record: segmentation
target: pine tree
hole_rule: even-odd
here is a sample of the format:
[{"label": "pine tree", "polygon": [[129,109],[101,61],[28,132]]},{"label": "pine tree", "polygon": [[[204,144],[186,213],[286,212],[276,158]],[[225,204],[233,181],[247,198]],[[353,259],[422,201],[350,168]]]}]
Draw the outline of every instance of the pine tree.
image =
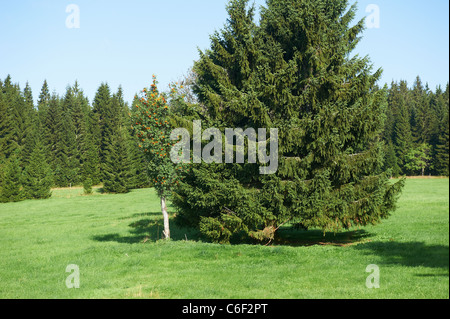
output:
[{"label": "pine tree", "polygon": [[32,91],[27,81],[23,92],[24,100],[25,105],[26,119],[27,132],[25,141],[20,154],[21,162],[24,168],[28,164],[32,152],[36,144],[37,137],[38,131],[40,135],[41,129],[38,114],[34,106]]},{"label": "pine tree", "polygon": [[44,122],[47,115],[47,110],[48,112],[49,105],[51,98],[51,93],[50,95],[48,84],[46,80],[44,80],[44,82],[42,86],[41,91],[39,95],[38,102],[37,106],[40,120],[42,122]]},{"label": "pine tree", "polygon": [[132,176],[131,169],[132,169],[129,158],[129,152],[126,135],[123,131],[120,129],[111,136],[111,143],[106,147],[107,154],[105,157],[105,161],[102,163],[103,167],[102,171],[103,175],[102,179],[104,184],[103,188],[105,192],[112,193],[127,193],[130,188],[130,180]]},{"label": "pine tree", "polygon": [[0,90],[0,163],[10,157],[15,147],[14,148],[13,132],[12,123],[8,106],[5,98],[5,94]]},{"label": "pine tree", "polygon": [[442,104],[440,109],[439,116],[440,120],[438,128],[437,141],[435,148],[435,159],[434,166],[438,175],[449,176],[449,86],[447,82],[446,91],[441,94],[442,100]]},{"label": "pine tree", "polygon": [[415,126],[412,127],[414,139],[417,144],[428,143],[430,142],[432,135],[433,126],[434,120],[434,116],[433,111],[430,107],[430,102],[429,98],[430,92],[427,84],[425,89],[422,84],[421,80],[419,76],[417,76],[411,92],[412,96],[412,107],[414,111],[415,118],[414,119]]},{"label": "pine tree", "polygon": [[44,143],[48,151],[51,162],[52,168],[55,169],[54,164],[56,160],[56,146],[58,142],[59,137],[58,130],[58,123],[61,123],[62,114],[59,97],[55,94],[53,94],[50,99],[48,107],[48,111],[44,120],[43,125]]},{"label": "pine tree", "polygon": [[406,155],[413,147],[413,136],[411,128],[411,115],[410,110],[408,106],[407,100],[407,96],[408,92],[407,85],[405,81],[401,81],[399,88],[398,99],[395,101],[397,110],[395,126],[394,131],[394,142],[396,150],[396,155],[399,161],[399,165],[402,169],[403,174],[407,172],[404,167]]},{"label": "pine tree", "polygon": [[386,145],[385,146],[385,161],[384,166],[386,170],[390,169],[392,171],[392,175],[393,177],[397,177],[401,174],[401,170],[398,164],[398,159],[396,155],[395,148],[392,141],[391,141]]},{"label": "pine tree", "polygon": [[16,202],[20,201],[24,199],[24,195],[22,189],[21,181],[22,171],[19,160],[16,153],[13,153],[4,167],[3,174],[3,179],[1,182],[1,187],[0,202]]},{"label": "pine tree", "polygon": [[80,172],[81,176],[81,180],[84,181],[87,179],[91,180],[93,184],[97,184],[101,182],[100,173],[100,166],[98,154],[98,150],[94,141],[92,135],[88,129],[85,134],[82,135],[81,147],[80,151],[81,157],[80,156],[81,170]]},{"label": "pine tree", "polygon": [[258,163],[230,164],[225,163],[197,164],[176,191],[173,201],[178,210],[177,219],[182,224],[197,227],[212,240],[226,242],[241,233],[259,240],[271,241],[279,227],[287,222],[300,223],[307,228],[318,227],[328,232],[360,225],[375,224],[388,217],[395,207],[396,198],[403,185],[403,180],[393,184],[389,183],[390,171],[380,172],[383,158],[381,138],[386,92],[374,86],[381,75],[381,69],[372,73],[369,58],[348,57],[359,41],[364,25],[363,19],[350,27],[356,11],[355,4],[347,11],[347,1],[306,0],[269,0],[262,10],[259,26],[253,21],[254,7],[248,8],[248,0],[233,0],[227,7],[229,17],[225,28],[211,37],[211,49],[201,53],[193,68],[198,76],[194,90],[207,111],[208,119],[204,120],[205,126],[216,127],[223,132],[224,128],[278,128],[279,166],[275,174],[261,176]]},{"label": "pine tree", "polygon": [[102,167],[102,178],[104,185],[104,191],[112,193],[127,193],[132,186],[132,180],[134,175],[132,162],[130,156],[129,144],[130,138],[128,129],[125,125],[124,112],[124,105],[121,88],[114,94],[108,108],[104,113],[109,123],[104,126],[104,147]]},{"label": "pine tree", "polygon": [[81,155],[80,161],[81,165],[81,172],[82,180],[91,179],[93,184],[96,185],[101,182],[100,163],[98,142],[96,137],[100,137],[100,133],[101,132],[97,131],[98,127],[95,117],[94,113],[91,111],[89,111],[86,120],[86,133],[81,136],[81,142],[80,140],[81,147],[80,151]]},{"label": "pine tree", "polygon": [[94,98],[93,105],[93,112],[95,117],[95,121],[94,125],[98,126],[94,130],[95,133],[99,134],[99,136],[94,136],[98,146],[100,159],[102,163],[105,161],[106,151],[110,142],[111,135],[113,131],[112,127],[117,124],[110,121],[114,118],[114,114],[111,111],[111,105],[112,99],[110,89],[107,83],[102,83],[98,89]]},{"label": "pine tree", "polygon": [[58,126],[58,139],[55,150],[55,182],[58,187],[67,187],[76,185],[80,183],[78,176],[79,170],[79,165],[77,153],[76,137],[75,134],[74,127],[71,116],[68,112],[64,112],[61,117],[61,121]]},{"label": "pine tree", "polygon": [[51,188],[53,184],[53,176],[49,165],[47,162],[45,149],[39,137],[36,142],[28,163],[25,168],[23,174],[23,185],[25,197],[29,199],[46,199],[51,197]]},{"label": "pine tree", "polygon": [[17,151],[20,151],[22,145],[24,141],[23,138],[24,134],[23,133],[24,128],[23,125],[23,115],[20,111],[22,107],[23,101],[20,90],[17,84],[16,85],[12,83],[11,75],[8,75],[3,83],[2,88],[2,98],[3,102],[6,107],[7,121],[11,121],[10,122],[7,135],[7,152],[4,152],[10,154]]},{"label": "pine tree", "polygon": [[54,93],[49,102],[49,106],[47,111],[44,126],[44,145],[49,154],[49,163],[54,173],[54,181],[56,186],[61,187],[65,187],[72,186],[80,182],[78,178],[79,167],[76,144],[76,140],[72,118],[70,112],[64,112],[64,102]]}]

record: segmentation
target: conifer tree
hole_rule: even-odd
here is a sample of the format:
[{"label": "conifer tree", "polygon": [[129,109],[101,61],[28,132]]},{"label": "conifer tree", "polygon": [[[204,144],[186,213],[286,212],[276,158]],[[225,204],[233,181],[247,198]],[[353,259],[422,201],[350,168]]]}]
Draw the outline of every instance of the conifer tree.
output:
[{"label": "conifer tree", "polygon": [[22,171],[18,157],[16,153],[13,153],[7,162],[4,166],[3,173],[3,178],[1,182],[1,187],[0,202],[16,202],[20,201],[24,199],[24,194],[23,194],[21,181]]},{"label": "conifer tree", "polygon": [[47,162],[45,149],[39,137],[38,137],[28,163],[25,167],[22,178],[24,191],[24,196],[29,199],[46,199],[51,197],[51,188],[53,184],[53,178],[50,166]]},{"label": "conifer tree", "polygon": [[124,193],[128,192],[132,185],[133,171],[133,167],[130,155],[129,145],[130,138],[128,129],[125,127],[124,114],[124,106],[121,88],[118,93],[113,95],[109,108],[105,110],[105,116],[109,121],[108,125],[104,127],[104,144],[105,146],[102,173],[102,178],[104,185],[104,191],[112,193]]},{"label": "conifer tree", "polygon": [[395,148],[391,140],[389,143],[385,145],[385,161],[384,166],[386,170],[389,169],[392,171],[392,175],[393,177],[397,177],[401,174],[401,170],[398,164],[398,160],[396,155]]},{"label": "conifer tree", "polygon": [[356,6],[348,8],[347,1],[305,0],[269,0],[262,10],[259,26],[254,21],[254,8],[245,0],[232,0],[227,7],[229,17],[225,28],[211,37],[211,49],[200,53],[200,60],[193,66],[198,78],[194,89],[201,103],[205,105],[208,117],[206,125],[219,128],[277,128],[279,132],[279,169],[273,175],[259,175],[258,164],[247,163],[241,164],[205,163],[193,165],[193,170],[176,190],[173,202],[178,209],[177,218],[182,224],[196,227],[213,241],[226,242],[241,232],[257,240],[271,241],[279,227],[288,222],[299,223],[307,228],[318,227],[326,231],[335,231],[361,225],[376,224],[392,212],[404,181],[390,184],[390,171],[381,171],[383,154],[381,138],[386,92],[377,88],[375,84],[380,79],[381,69],[373,72],[368,57],[348,57],[359,41],[364,25],[363,19],[351,27],[351,22],[355,16]]},{"label": "conifer tree", "polygon": [[421,80],[418,75],[415,82],[411,92],[412,94],[412,104],[415,111],[415,127],[413,127],[414,140],[418,145],[424,143],[429,143],[431,139],[433,131],[434,115],[435,115],[433,111],[430,107],[430,102],[429,98],[430,92],[427,84],[425,89],[422,84]]},{"label": "conifer tree", "polygon": [[411,126],[411,116],[410,109],[407,102],[407,97],[408,92],[407,85],[405,81],[401,81],[399,87],[399,92],[396,101],[395,100],[397,110],[395,126],[394,131],[394,141],[396,150],[396,154],[399,161],[399,165],[402,169],[403,173],[406,172],[404,167],[406,155],[410,150],[413,146],[413,136]]},{"label": "conifer tree", "polygon": [[3,102],[6,107],[7,116],[6,119],[10,122],[9,127],[9,131],[7,141],[9,154],[20,150],[24,140],[23,139],[23,115],[20,111],[22,107],[23,99],[20,93],[19,86],[12,83],[11,75],[8,75],[5,79],[2,86]]},{"label": "conifer tree", "polygon": [[440,132],[438,137],[438,141],[436,147],[435,164],[434,164],[437,174],[445,176],[449,176],[449,122],[448,103],[447,99],[447,113],[443,117],[439,127]]},{"label": "conifer tree", "polygon": [[48,110],[51,97],[47,81],[45,79],[38,98],[37,110],[38,108],[39,119],[41,123],[44,123],[47,116],[47,110]]},{"label": "conifer tree", "polygon": [[0,164],[8,158],[9,158],[12,153],[14,149],[13,132],[12,123],[9,110],[5,96],[4,92],[0,90]]},{"label": "conifer tree", "polygon": [[98,144],[99,153],[100,161],[103,162],[105,161],[106,151],[108,146],[110,142],[110,138],[113,130],[112,127],[116,124],[111,122],[111,120],[114,119],[114,115],[111,111],[111,103],[112,99],[110,89],[107,83],[102,83],[98,89],[94,98],[93,105],[93,111],[95,119],[95,124],[94,132],[99,135],[94,137]]},{"label": "conifer tree", "polygon": [[127,143],[127,137],[123,129],[118,129],[111,137],[111,142],[107,145],[105,158],[102,171],[103,175],[102,179],[104,184],[103,188],[105,192],[112,193],[127,193],[130,188],[130,180],[132,176],[132,166],[130,165],[128,144]]},{"label": "conifer tree", "polygon": [[29,161],[32,152],[36,144],[37,132],[41,132],[42,128],[41,128],[37,112],[34,106],[32,91],[27,81],[23,92],[25,107],[26,116],[26,120],[27,132],[26,137],[20,156],[23,167],[25,167]]},{"label": "conifer tree", "polygon": [[100,171],[99,167],[100,165],[97,146],[89,129],[82,136],[81,146],[80,153],[80,168],[81,180],[84,181],[89,178],[93,184],[98,184],[101,180],[100,175]]},{"label": "conifer tree", "polygon": [[67,187],[79,184],[80,181],[78,177],[79,167],[79,163],[77,153],[76,137],[73,122],[70,113],[66,112],[63,112],[60,118],[61,120],[58,124],[58,140],[56,144],[55,155],[55,182],[58,187]]},{"label": "conifer tree", "polygon": [[[124,125],[128,130],[130,153],[130,159],[134,174],[133,175],[130,181],[132,188],[145,188],[151,186],[147,172],[147,165],[144,153],[142,149],[138,147],[140,141],[137,137],[134,132],[133,125],[133,118],[132,113],[135,113],[135,111],[127,107],[127,113],[125,117]],[[132,105],[136,105],[140,102],[136,94],[133,100]]]},{"label": "conifer tree", "polygon": [[89,111],[86,120],[86,134],[82,135],[81,139],[81,158],[80,160],[81,164],[81,168],[82,180],[86,180],[86,178],[91,178],[93,185],[97,185],[101,182],[100,163],[98,138],[100,134],[94,113],[91,111]]}]

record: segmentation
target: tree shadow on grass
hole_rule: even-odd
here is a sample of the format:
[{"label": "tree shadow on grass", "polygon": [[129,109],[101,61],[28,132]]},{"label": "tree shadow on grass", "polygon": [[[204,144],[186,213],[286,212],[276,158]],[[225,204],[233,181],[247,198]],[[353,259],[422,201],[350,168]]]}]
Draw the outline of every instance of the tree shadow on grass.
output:
[{"label": "tree shadow on grass", "polygon": [[[279,230],[276,234],[274,241],[270,243],[271,245],[298,246],[328,245],[345,247],[365,242],[367,237],[372,235],[364,230],[359,230],[336,233],[328,233],[324,234],[321,230],[312,230],[304,231],[291,228],[285,228]],[[133,219],[141,217],[147,217],[133,222],[128,225],[130,229],[128,236],[124,236],[117,233],[93,236],[93,240],[106,242],[111,241],[130,244],[152,242],[163,239],[163,220],[161,216],[161,212],[149,212],[134,214],[128,217],[121,218],[121,220],[128,219]],[[205,240],[204,236],[196,229],[180,227],[171,218],[170,223],[171,240],[175,241],[186,240],[190,240],[194,241]],[[250,238],[242,238],[242,236],[237,236],[231,239],[231,245],[248,244],[264,245],[266,242],[260,242]]]},{"label": "tree shadow on grass", "polygon": [[273,244],[275,245],[298,246],[328,245],[345,247],[355,245],[367,241],[367,238],[371,236],[371,234],[364,230],[358,230],[335,233],[325,233],[321,230],[299,230],[292,228],[287,228],[283,229],[280,229],[276,234]]},{"label": "tree shadow on grass", "polygon": [[[121,243],[134,244],[139,243],[154,242],[164,238],[163,233],[164,227],[163,220],[161,216],[161,212],[149,212],[147,213],[143,213],[135,214],[129,217],[131,219],[139,217],[148,217],[133,222],[128,225],[130,229],[128,236],[124,236],[117,233],[93,236],[92,240],[104,242],[113,241]],[[179,227],[171,218],[170,223],[170,230],[171,240],[177,241],[182,240],[198,240],[201,238],[200,233],[193,229]],[[121,218],[125,220],[129,218]]]},{"label": "tree shadow on grass", "polygon": [[446,273],[442,276],[448,276],[449,266],[449,245],[428,245],[423,242],[402,242],[390,241],[388,242],[370,242],[363,245],[358,245],[353,248],[364,252],[368,255],[377,255],[382,257],[382,263],[387,264],[398,264],[409,267],[418,267],[420,266],[432,268],[442,268]]}]

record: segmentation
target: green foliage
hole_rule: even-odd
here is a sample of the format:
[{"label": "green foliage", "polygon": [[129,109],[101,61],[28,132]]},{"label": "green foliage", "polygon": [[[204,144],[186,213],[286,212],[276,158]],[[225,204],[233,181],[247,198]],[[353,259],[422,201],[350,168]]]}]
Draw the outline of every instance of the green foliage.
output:
[{"label": "green foliage", "polygon": [[105,155],[102,172],[103,174],[103,188],[105,192],[114,193],[127,193],[130,189],[131,168],[128,151],[129,152],[124,133],[119,130],[111,137],[111,141],[106,150]]},{"label": "green foliage", "polygon": [[4,167],[3,176],[1,187],[0,202],[17,202],[23,200],[24,196],[22,188],[21,179],[22,169],[21,169],[19,160],[16,154],[13,154],[5,165]]},{"label": "green foliage", "polygon": [[0,89],[0,161],[3,159],[9,158],[14,148],[13,141],[13,128],[11,123],[10,114],[5,96],[5,94]]},{"label": "green foliage", "polygon": [[[388,107],[385,113],[388,117],[383,138],[389,147],[386,151],[386,166],[392,169],[394,173],[398,171],[401,174],[417,174],[446,175],[449,166],[448,153],[448,143],[445,136],[448,131],[448,103],[448,84],[444,93],[439,85],[434,92],[430,91],[427,84],[424,88],[419,76],[417,77],[412,89],[408,89],[406,81],[392,82],[388,97]],[[430,164],[425,165],[425,171],[412,163],[417,154],[417,150],[424,144],[430,145],[430,149],[427,156],[432,157],[426,161]],[[391,148],[391,144],[395,150],[395,158]]]},{"label": "green foliage", "polygon": [[92,194],[93,190],[92,189],[93,183],[91,178],[89,177],[85,179],[83,183],[84,193],[85,195],[89,195]]},{"label": "green foliage", "polygon": [[[197,227],[213,240],[223,242],[242,229],[251,237],[260,240],[272,240],[278,227],[289,221],[302,224],[309,228],[315,227],[335,231],[345,228],[378,223],[392,212],[403,182],[392,185],[388,182],[391,173],[383,170],[383,145],[380,137],[384,127],[384,117],[388,93],[375,85],[381,74],[381,69],[372,73],[370,61],[367,57],[348,58],[359,41],[364,25],[363,19],[351,27],[357,6],[351,6],[347,11],[347,1],[268,1],[258,25],[254,21],[254,7],[248,5],[248,0],[229,1],[227,8],[229,17],[225,28],[211,36],[211,49],[200,53],[200,60],[195,63],[196,82],[193,89],[205,110],[203,115],[206,126],[220,128],[279,128],[279,168],[276,174],[265,176],[258,174],[258,164],[196,164],[177,190],[173,201],[178,210],[177,218],[181,224]],[[222,218],[226,206],[245,227],[238,228],[228,227]]]},{"label": "green foliage", "polygon": [[31,154],[29,163],[25,167],[22,179],[24,192],[27,199],[46,199],[51,197],[51,188],[53,184],[53,176],[49,164],[47,163],[46,156],[43,146],[39,140],[35,146]]},{"label": "green foliage", "polygon": [[[174,188],[179,182],[185,165],[173,163],[170,156],[171,149],[174,144],[170,137],[172,129],[173,129],[169,121],[169,108],[167,104],[166,95],[158,91],[156,77],[154,75],[150,89],[144,88],[141,99],[135,99],[133,107],[132,120],[133,128],[136,135],[139,140],[138,144],[138,148],[142,150],[147,161],[147,170],[150,180],[161,197],[166,197],[171,195]],[[176,88],[172,88],[172,93],[176,92]]]},{"label": "green foliage", "polygon": [[[38,98],[37,108],[34,107],[32,92],[27,82],[23,91],[8,77],[0,83],[0,164],[3,170],[10,157],[15,153],[23,174],[22,178],[33,195],[27,194],[29,198],[48,197],[45,190],[43,195],[36,195],[34,188],[39,187],[33,180],[42,178],[37,176],[47,169],[36,164],[32,158],[33,153],[40,159],[44,153],[43,166],[49,165],[53,175],[53,186],[63,187],[80,185],[89,177],[95,185],[105,182],[107,191],[123,192],[135,187],[149,187],[148,179],[146,175],[143,155],[134,149],[136,142],[132,135],[128,105],[124,100],[121,87],[112,96],[108,85],[104,83],[98,88],[92,109],[77,81],[73,86],[68,86],[63,97],[50,93],[48,84],[45,80]],[[46,186],[50,178],[44,178]]]},{"label": "green foliage", "polygon": [[392,171],[393,177],[397,177],[401,174],[401,170],[398,164],[398,159],[396,155],[395,149],[393,144],[391,140],[388,145],[385,145],[385,161],[384,165],[385,169],[391,169]]},{"label": "green foliage", "polygon": [[436,147],[436,162],[435,166],[437,170],[438,174],[445,176],[449,176],[449,134],[448,115],[447,119],[442,129],[441,134],[439,137],[439,141]]},{"label": "green foliage", "polygon": [[430,154],[431,152],[431,146],[425,143],[421,143],[417,148],[412,149],[406,154],[405,161],[405,168],[411,171],[415,172],[420,171],[423,177],[425,170],[431,163],[432,158]]}]

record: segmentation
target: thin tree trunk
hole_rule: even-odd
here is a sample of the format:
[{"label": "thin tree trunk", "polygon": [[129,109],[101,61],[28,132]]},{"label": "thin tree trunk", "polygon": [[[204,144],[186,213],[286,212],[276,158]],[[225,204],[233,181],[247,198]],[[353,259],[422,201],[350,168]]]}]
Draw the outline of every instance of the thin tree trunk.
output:
[{"label": "thin tree trunk", "polygon": [[163,234],[164,232],[165,239],[169,239],[170,237],[169,218],[168,211],[167,213],[166,200],[164,196],[162,197],[161,198],[161,207],[164,219],[164,229]]}]

